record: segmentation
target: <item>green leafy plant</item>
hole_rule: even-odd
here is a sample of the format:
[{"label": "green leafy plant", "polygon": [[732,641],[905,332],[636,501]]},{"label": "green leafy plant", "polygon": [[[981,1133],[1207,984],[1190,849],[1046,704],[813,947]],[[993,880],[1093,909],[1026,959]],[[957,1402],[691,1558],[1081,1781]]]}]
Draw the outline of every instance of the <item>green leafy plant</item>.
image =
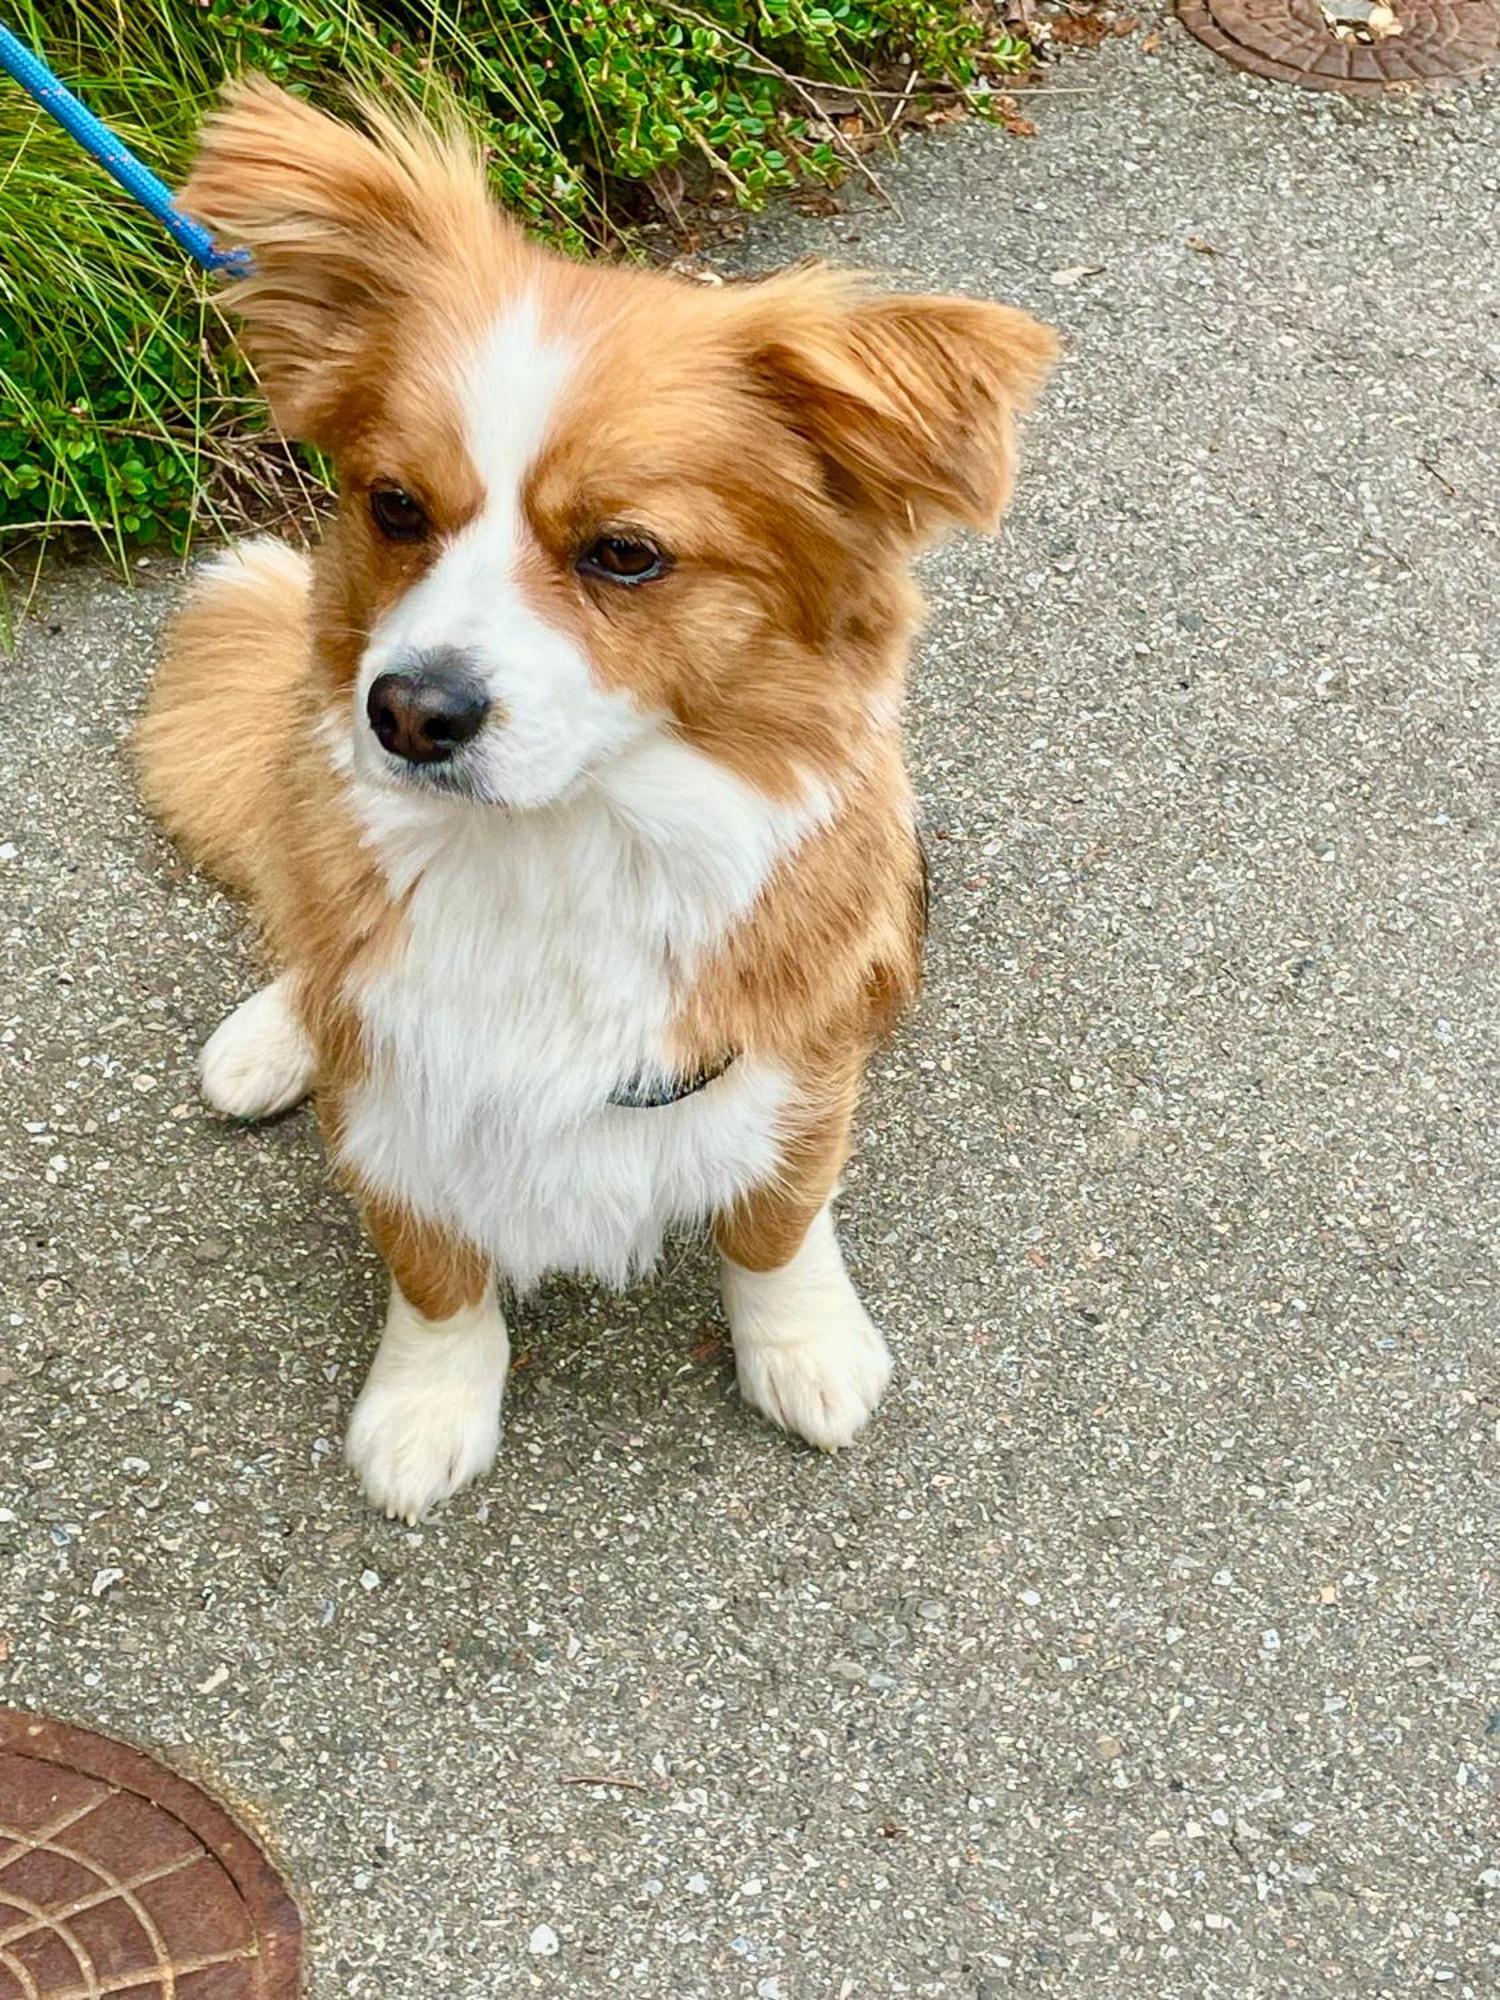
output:
[{"label": "green leafy plant", "polygon": [[[826,84],[861,93],[878,77],[962,89],[1025,63],[1028,50],[1001,30],[982,0],[132,0],[23,0],[8,13],[13,25],[138,153],[171,181],[183,173],[197,124],[225,75],[255,69],[320,100],[346,82],[422,101],[456,94],[486,138],[497,195],[547,237],[575,250],[631,236],[631,185],[694,172],[752,208],[777,191],[837,177],[848,145],[819,98]],[[212,302],[212,287],[184,264],[165,237],[14,87],[0,80],[0,556],[21,538],[69,528],[88,532],[121,560],[142,543],[184,548],[207,520],[219,526],[305,504],[311,471],[266,433],[258,403]]]}]

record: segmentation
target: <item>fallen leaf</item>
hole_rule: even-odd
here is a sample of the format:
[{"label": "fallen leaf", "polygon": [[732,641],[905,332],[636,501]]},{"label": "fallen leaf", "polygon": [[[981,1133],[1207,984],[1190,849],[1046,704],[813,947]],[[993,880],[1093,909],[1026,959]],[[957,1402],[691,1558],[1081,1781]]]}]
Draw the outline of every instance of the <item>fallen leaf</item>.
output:
[{"label": "fallen leaf", "polygon": [[1190,234],[1185,240],[1188,248],[1201,254],[1216,256],[1220,254],[1218,248],[1200,236]]},{"label": "fallen leaf", "polygon": [[1049,17],[1046,24],[1048,31],[1047,39],[1066,46],[1085,48],[1096,48],[1106,39],[1123,31],[1113,22],[1097,12],[1080,16],[1066,15]]},{"label": "fallen leaf", "polygon": [[1055,286],[1066,288],[1075,286],[1086,278],[1101,272],[1104,267],[1090,264],[1080,264],[1060,268],[1051,274],[1051,283]]},{"label": "fallen leaf", "polygon": [[1140,46],[1142,55],[1154,55],[1160,50],[1160,33],[1152,30],[1143,40]]}]

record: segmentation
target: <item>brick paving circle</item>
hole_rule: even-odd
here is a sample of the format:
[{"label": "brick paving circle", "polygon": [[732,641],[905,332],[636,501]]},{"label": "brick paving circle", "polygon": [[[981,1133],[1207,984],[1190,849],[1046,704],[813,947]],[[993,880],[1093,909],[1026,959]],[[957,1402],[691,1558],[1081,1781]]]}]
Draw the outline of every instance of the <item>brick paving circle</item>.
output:
[{"label": "brick paving circle", "polygon": [[14,1710],[0,1709],[0,2000],[294,2000],[299,1990],[300,1918],[278,1876],[249,1837],[199,1789],[128,1746]]},{"label": "brick paving circle", "polygon": [[1403,32],[1378,41],[1344,40],[1333,32],[1317,0],[1179,0],[1178,13],[1183,25],[1210,49],[1243,69],[1273,80],[1356,94],[1377,93],[1399,84],[1435,84],[1474,76],[1500,57],[1500,4],[1495,0],[1390,0]]}]

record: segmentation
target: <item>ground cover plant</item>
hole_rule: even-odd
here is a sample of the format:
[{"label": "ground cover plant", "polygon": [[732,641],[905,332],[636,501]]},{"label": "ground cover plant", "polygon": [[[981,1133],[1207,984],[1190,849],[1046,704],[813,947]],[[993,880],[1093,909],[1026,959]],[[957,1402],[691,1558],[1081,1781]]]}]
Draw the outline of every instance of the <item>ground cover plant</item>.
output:
[{"label": "ground cover plant", "polygon": [[[8,21],[168,181],[181,177],[196,124],[224,75],[252,68],[325,102],[350,83],[427,102],[455,94],[483,131],[499,196],[555,240],[575,249],[640,244],[642,222],[758,205],[777,190],[819,187],[840,177],[871,136],[923,103],[979,103],[1029,52],[984,0],[368,0],[12,0]],[[207,282],[14,86],[0,78],[0,555],[66,529],[101,543],[122,563],[142,544],[183,549],[201,529],[303,509],[316,476],[267,435],[252,384],[231,352]]]}]

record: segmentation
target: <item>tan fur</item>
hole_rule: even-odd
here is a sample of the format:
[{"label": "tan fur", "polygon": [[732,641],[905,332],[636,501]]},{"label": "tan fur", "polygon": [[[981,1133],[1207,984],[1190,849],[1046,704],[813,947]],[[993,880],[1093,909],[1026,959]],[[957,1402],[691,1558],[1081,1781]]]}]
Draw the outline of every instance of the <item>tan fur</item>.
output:
[{"label": "tan fur", "polygon": [[310,642],[305,572],[291,552],[269,544],[252,548],[196,585],[175,618],[136,737],[139,782],[147,804],[199,865],[258,906],[265,904],[279,867],[275,839],[286,742],[304,699]]},{"label": "tan fur", "polygon": [[831,1196],[849,1153],[851,1130],[865,1050],[854,1043],[847,1051],[841,1074],[836,1070],[802,1081],[820,1092],[817,1115],[807,1120],[785,1146],[778,1180],[754,1191],[715,1220],[714,1235],[720,1252],[742,1268],[759,1272],[778,1269],[794,1256],[815,1216]]},{"label": "tan fur", "polygon": [[[776,1181],[718,1223],[726,1254],[753,1271],[785,1262],[837,1179],[868,1051],[917,991],[923,923],[922,869],[899,742],[875,717],[896,705],[920,602],[906,572],[913,550],[953,525],[992,525],[1014,476],[1013,413],[1028,403],[1052,359],[1053,336],[1018,312],[972,300],[886,297],[844,274],[799,269],[755,284],[711,289],[636,270],[576,266],[538,250],[489,205],[473,148],[376,113],[369,139],[258,82],[234,87],[207,129],[186,204],[255,257],[256,274],[229,293],[279,423],[334,453],[343,498],[315,568],[256,552],[197,583],[173,629],[138,742],[145,797],[195,858],[252,901],[275,959],[300,973],[300,1004],[319,1056],[320,1112],[336,1140],[341,1097],[364,1063],[345,982],[399,938],[401,921],[342,804],[314,725],[345,702],[371,628],[482,500],[452,387],[454,360],[522,289],[591,353],[526,489],[521,582],[535,608],[584,646],[599,677],[670,713],[683,737],[775,798],[821,781],[839,797],[838,811],[770,881],[751,915],[682,992],[675,1040],[685,1069],[731,1049],[777,1057],[796,1077],[806,1114]],[[488,1277],[482,1258],[438,1229],[367,1206],[373,1235],[411,1303],[433,1318],[472,1303]],[[639,593],[588,587],[574,569],[589,536],[644,521],[677,556],[671,574]],[[434,523],[430,544],[393,546],[371,528],[368,491],[381,478],[406,485]]]},{"label": "tan fur", "polygon": [[487,1293],[492,1276],[486,1259],[464,1241],[438,1226],[384,1202],[366,1199],[362,1214],[374,1245],[407,1302],[426,1319],[438,1323],[477,1305]]}]

